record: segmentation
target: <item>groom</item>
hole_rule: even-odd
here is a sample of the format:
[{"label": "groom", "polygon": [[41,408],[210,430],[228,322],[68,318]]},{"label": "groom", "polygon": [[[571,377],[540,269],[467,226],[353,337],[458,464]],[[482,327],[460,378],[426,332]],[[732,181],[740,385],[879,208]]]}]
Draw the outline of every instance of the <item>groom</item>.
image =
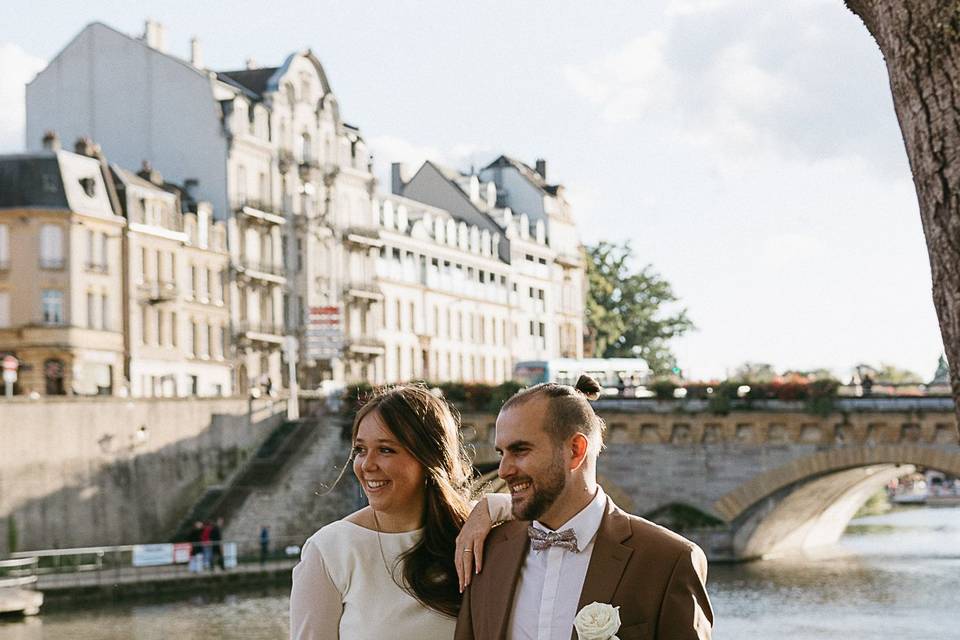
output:
[{"label": "groom", "polygon": [[594,601],[619,607],[621,625],[615,635],[621,640],[710,640],[713,614],[705,588],[707,561],[699,547],[670,531],[619,509],[604,493],[596,481],[597,457],[602,447],[603,424],[580,389],[583,378],[577,387],[546,383],[521,391],[505,403],[496,422],[496,448],[501,457],[499,476],[509,485],[515,519],[491,531],[485,553],[485,567],[466,590],[456,629],[455,640],[576,640],[574,621],[577,612]]}]

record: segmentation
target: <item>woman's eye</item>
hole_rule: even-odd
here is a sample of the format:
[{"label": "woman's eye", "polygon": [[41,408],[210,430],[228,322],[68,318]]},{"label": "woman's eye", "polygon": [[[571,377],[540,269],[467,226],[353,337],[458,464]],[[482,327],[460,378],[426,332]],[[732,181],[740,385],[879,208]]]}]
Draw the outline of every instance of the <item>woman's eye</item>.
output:
[{"label": "woman's eye", "polygon": [[380,449],[381,454],[382,453],[393,453],[395,452],[391,449],[386,447],[384,447]]},{"label": "woman's eye", "polygon": [[352,455],[355,456],[360,455],[363,451],[361,447],[354,447],[352,450]]}]

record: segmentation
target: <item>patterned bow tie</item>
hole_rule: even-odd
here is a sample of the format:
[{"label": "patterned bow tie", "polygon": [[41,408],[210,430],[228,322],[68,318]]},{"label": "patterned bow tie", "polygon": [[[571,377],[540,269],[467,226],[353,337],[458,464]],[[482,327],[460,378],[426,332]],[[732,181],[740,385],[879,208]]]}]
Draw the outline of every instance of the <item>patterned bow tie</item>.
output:
[{"label": "patterned bow tie", "polygon": [[531,541],[531,546],[533,550],[538,551],[554,546],[573,552],[579,552],[576,535],[573,529],[567,529],[557,532],[546,532],[532,526],[528,526],[528,536]]}]

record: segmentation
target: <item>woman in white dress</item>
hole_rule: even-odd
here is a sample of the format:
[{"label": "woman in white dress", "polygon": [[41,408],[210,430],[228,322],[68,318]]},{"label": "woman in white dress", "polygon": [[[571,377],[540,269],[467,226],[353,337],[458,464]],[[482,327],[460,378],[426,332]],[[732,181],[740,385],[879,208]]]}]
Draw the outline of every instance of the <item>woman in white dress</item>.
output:
[{"label": "woman in white dress", "polygon": [[464,583],[468,583],[474,553],[479,566],[483,540],[492,520],[509,518],[510,496],[482,499],[474,519],[482,524],[471,526],[471,534],[456,540],[470,512],[468,489],[471,469],[460,442],[458,423],[446,402],[419,385],[404,385],[380,391],[358,411],[353,427],[353,469],[370,505],[317,531],[303,546],[300,563],[294,568],[290,615],[292,640],[408,640],[453,638]]}]

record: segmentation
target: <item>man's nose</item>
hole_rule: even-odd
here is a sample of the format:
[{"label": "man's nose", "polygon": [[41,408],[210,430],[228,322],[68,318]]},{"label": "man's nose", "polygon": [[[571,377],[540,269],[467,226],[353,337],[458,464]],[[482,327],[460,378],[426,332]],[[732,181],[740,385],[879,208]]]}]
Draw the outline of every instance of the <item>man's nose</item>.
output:
[{"label": "man's nose", "polygon": [[501,479],[505,479],[514,474],[514,466],[512,461],[506,454],[501,460],[498,469],[498,475]]}]

